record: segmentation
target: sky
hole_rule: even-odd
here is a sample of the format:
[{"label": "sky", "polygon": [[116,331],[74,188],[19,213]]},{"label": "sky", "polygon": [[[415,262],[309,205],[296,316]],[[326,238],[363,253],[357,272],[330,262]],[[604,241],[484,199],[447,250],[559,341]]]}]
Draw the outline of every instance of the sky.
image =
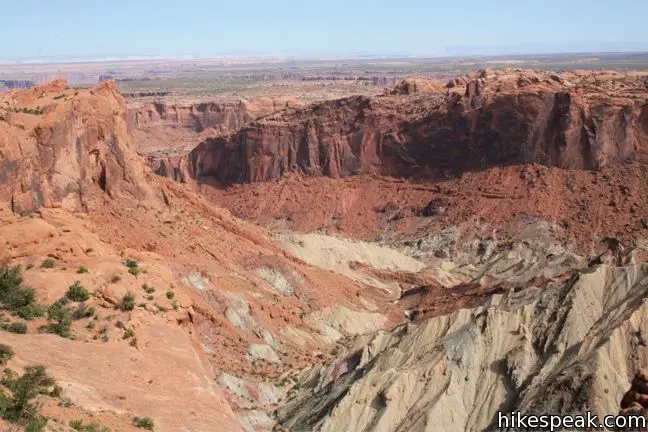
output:
[{"label": "sky", "polygon": [[0,59],[58,59],[124,57],[170,57],[269,56],[392,55],[430,56],[481,54],[506,54],[551,52],[648,51],[648,0],[463,0],[459,1],[413,0],[184,0],[114,0],[104,1],[82,0],[1,0]]}]

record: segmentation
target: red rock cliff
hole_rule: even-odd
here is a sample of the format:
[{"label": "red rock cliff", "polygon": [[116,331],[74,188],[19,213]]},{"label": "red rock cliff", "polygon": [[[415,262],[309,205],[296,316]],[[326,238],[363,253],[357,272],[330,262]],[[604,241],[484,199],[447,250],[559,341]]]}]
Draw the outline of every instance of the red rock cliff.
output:
[{"label": "red rock cliff", "polygon": [[577,169],[594,169],[631,159],[648,161],[648,91],[645,84],[645,77],[615,74],[581,75],[572,73],[561,75],[516,70],[495,73],[484,70],[454,81],[448,90],[410,95],[388,95],[373,99],[358,97],[320,103],[304,108],[287,110],[252,123],[231,137],[207,140],[194,149],[177,167],[186,176],[207,181],[215,180],[221,183],[256,182],[275,179],[290,171],[335,177],[374,172],[395,176],[432,177],[468,170],[480,170],[491,166],[534,162],[557,167]]},{"label": "red rock cliff", "polygon": [[68,88],[65,82],[58,81],[32,89],[12,92],[3,95],[0,104],[4,109],[0,115],[0,200],[9,202],[14,212],[21,213],[35,210],[41,206],[61,206],[71,209],[88,209],[101,204],[102,199],[124,195],[137,198],[144,198],[150,194],[143,165],[136,153],[127,131],[125,116],[127,107],[113,82],[103,82],[92,90],[76,91]]}]

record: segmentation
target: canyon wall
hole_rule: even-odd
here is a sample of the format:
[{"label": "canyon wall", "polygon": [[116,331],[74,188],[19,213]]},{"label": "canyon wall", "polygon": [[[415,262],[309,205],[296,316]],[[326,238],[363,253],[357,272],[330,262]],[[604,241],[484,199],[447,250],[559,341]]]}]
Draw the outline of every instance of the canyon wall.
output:
[{"label": "canyon wall", "polygon": [[[648,96],[643,77],[607,77],[545,74],[527,71],[497,72],[482,71],[451,82],[446,90],[389,95],[376,98],[356,97],[319,103],[303,108],[285,110],[249,124],[232,136],[205,140],[185,157],[169,162],[183,177],[224,184],[274,180],[289,172],[299,172],[307,175],[341,177],[366,173],[425,178],[445,177],[469,170],[480,170],[497,165],[536,163],[570,169],[595,169],[629,160],[648,161]],[[610,87],[610,80],[623,83]]]}]

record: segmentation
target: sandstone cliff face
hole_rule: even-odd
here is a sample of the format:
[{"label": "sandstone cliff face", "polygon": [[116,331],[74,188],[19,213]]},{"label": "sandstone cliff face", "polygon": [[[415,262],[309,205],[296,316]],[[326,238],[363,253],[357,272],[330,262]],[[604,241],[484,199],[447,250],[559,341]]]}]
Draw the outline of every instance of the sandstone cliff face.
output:
[{"label": "sandstone cliff face", "polygon": [[193,143],[194,146],[205,138],[202,134],[213,129],[207,136],[221,133],[234,132],[253,120],[280,110],[301,105],[297,100],[290,98],[273,99],[269,98],[259,98],[250,101],[242,100],[237,103],[225,103],[207,102],[187,105],[156,102],[130,108],[127,113],[127,120],[129,131],[134,134],[140,151],[147,154],[159,148],[159,140],[163,140],[168,147],[178,147]]},{"label": "sandstone cliff face", "polygon": [[385,175],[429,178],[450,175],[467,170],[481,170],[492,166],[534,162],[563,168],[594,169],[631,160],[648,161],[648,93],[641,77],[612,77],[623,83],[622,87],[609,86],[610,76],[603,82],[575,75],[562,76],[524,71],[493,72],[483,71],[466,77],[464,88],[453,81],[453,87],[443,92],[417,93],[412,96],[385,96],[374,99],[356,97],[317,104],[301,109],[288,110],[252,123],[228,139],[207,140],[196,148],[178,168],[187,176],[204,181],[215,180],[222,183],[266,181],[279,178],[288,172],[341,177],[357,174],[378,172]]},{"label": "sandstone cliff face", "polygon": [[[115,85],[110,82],[103,83],[89,91],[76,92],[67,88],[67,84],[61,80],[53,83],[21,92],[10,92],[4,95],[0,103],[9,109],[0,119],[0,200],[8,202],[15,213],[34,211],[42,206],[62,206],[72,210],[87,209],[99,204],[103,198],[125,195],[142,199],[151,193],[145,181],[146,175],[129,137],[124,119],[126,106]],[[15,112],[27,108],[31,113]]]}]

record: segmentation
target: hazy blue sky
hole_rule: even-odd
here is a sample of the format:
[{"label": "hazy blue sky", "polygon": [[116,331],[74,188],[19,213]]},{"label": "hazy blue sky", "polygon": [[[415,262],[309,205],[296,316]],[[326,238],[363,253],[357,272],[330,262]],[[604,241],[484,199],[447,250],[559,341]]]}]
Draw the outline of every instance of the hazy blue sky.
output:
[{"label": "hazy blue sky", "polygon": [[0,28],[0,58],[139,56],[211,56],[227,54],[309,55],[362,53],[377,54],[439,55],[471,52],[490,47],[490,51],[536,51],[648,50],[648,0],[464,0],[460,1],[408,0],[211,0],[112,0],[104,1],[82,0],[3,0],[0,9],[3,19]]}]

